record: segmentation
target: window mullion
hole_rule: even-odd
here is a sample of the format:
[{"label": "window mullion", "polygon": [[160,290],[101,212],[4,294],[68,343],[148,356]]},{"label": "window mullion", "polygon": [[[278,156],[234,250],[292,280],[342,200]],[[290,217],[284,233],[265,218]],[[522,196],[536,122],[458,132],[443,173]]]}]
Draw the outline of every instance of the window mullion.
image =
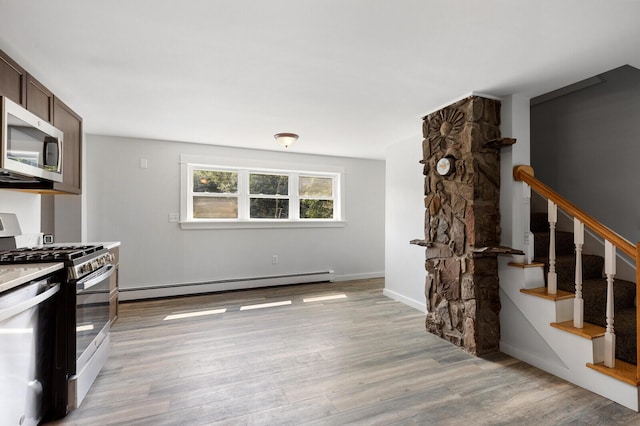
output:
[{"label": "window mullion", "polygon": [[238,220],[249,220],[249,180],[248,176],[249,174],[248,170],[240,169],[242,170],[238,170],[239,175],[238,190],[238,201],[239,205],[238,212]]},{"label": "window mullion", "polygon": [[298,193],[299,183],[299,173],[290,173],[290,185],[289,190],[290,198],[290,218],[293,220],[300,220],[300,198]]}]

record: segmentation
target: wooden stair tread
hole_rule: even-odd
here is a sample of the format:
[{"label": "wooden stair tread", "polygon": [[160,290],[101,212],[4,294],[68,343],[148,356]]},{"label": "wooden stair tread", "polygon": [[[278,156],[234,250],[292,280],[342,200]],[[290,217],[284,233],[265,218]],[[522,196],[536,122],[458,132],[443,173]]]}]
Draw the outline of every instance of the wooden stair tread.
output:
[{"label": "wooden stair tread", "polygon": [[593,364],[589,363],[586,364],[588,367],[613,378],[619,380],[636,387],[640,386],[640,381],[637,377],[637,369],[635,365],[616,359],[614,368],[609,368],[604,366],[604,363]]},{"label": "wooden stair tread", "polygon": [[544,267],[546,265],[542,262],[534,262],[536,261],[529,263],[509,262],[508,265],[509,266],[520,268],[524,269],[525,268]]},{"label": "wooden stair tread", "polygon": [[549,300],[555,301],[560,300],[571,299],[575,297],[574,293],[569,292],[561,290],[557,290],[557,294],[549,294],[547,291],[547,287],[538,287],[540,288],[526,289],[520,289],[520,292]]},{"label": "wooden stair tread", "polygon": [[595,338],[604,336],[606,329],[600,326],[585,322],[583,324],[583,328],[577,328],[573,326],[573,320],[563,322],[549,324],[553,327],[585,338],[591,340]]}]

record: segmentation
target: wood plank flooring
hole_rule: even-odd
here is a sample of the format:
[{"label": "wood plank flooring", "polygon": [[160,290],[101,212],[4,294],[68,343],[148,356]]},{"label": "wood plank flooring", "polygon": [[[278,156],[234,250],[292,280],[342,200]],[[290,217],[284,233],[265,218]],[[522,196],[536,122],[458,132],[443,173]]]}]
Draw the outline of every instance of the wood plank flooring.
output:
[{"label": "wood plank flooring", "polygon": [[[55,425],[352,425],[607,425],[640,424],[640,414],[500,353],[479,359],[424,331],[424,314],[382,295],[383,279],[333,283],[323,283],[252,290],[120,304],[120,318],[113,328],[111,357],[81,407]],[[225,313],[164,321],[165,315],[225,308]],[[290,300],[290,305],[240,311],[243,306]],[[303,303],[304,298],[342,294],[347,298]]]}]

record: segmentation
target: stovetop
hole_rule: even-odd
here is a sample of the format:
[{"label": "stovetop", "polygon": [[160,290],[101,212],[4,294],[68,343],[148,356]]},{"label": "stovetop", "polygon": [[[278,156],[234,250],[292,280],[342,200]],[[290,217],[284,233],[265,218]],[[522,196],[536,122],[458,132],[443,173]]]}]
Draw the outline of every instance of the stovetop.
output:
[{"label": "stovetop", "polygon": [[102,245],[57,245],[55,246],[43,246],[22,248],[0,251],[0,264],[22,263],[53,262],[71,262],[76,261],[104,249]]}]

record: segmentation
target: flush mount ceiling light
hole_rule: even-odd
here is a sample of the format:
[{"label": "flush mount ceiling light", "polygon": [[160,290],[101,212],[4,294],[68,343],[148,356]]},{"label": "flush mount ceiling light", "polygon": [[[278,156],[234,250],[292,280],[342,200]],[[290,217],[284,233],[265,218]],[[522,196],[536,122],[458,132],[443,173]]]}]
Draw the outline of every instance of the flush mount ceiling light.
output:
[{"label": "flush mount ceiling light", "polygon": [[274,135],[274,137],[279,144],[284,147],[287,148],[292,145],[296,142],[299,136],[297,134],[291,133],[279,133]]}]

